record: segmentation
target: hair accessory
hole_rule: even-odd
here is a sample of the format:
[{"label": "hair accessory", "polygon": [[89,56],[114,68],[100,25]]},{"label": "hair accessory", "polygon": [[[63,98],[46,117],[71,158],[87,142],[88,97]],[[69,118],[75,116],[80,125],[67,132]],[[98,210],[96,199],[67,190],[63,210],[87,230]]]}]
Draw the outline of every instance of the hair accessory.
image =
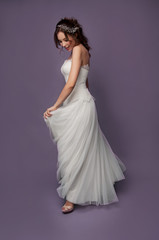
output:
[{"label": "hair accessory", "polygon": [[72,28],[65,25],[60,24],[62,25],[57,25],[57,27],[61,28],[61,29],[70,33],[75,33],[76,31],[77,29],[78,31],[79,27],[72,27]]}]

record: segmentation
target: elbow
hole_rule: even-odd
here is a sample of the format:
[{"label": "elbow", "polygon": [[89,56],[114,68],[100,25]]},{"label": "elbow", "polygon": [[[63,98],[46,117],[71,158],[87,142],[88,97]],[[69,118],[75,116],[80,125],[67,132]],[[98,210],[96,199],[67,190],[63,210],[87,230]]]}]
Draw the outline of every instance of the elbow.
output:
[{"label": "elbow", "polygon": [[72,84],[67,84],[67,89],[69,89],[74,90],[72,89],[76,86]]}]

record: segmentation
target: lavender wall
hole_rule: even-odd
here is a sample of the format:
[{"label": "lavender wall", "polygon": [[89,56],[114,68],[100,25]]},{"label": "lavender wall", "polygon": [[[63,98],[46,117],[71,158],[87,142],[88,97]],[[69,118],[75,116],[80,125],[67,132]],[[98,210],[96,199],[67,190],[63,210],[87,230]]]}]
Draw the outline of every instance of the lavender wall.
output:
[{"label": "lavender wall", "polygon": [[[148,1],[92,0],[74,2],[70,0],[64,1],[13,1],[0,1],[0,16],[1,21],[0,28],[0,64],[1,96],[0,100],[1,118],[1,128],[0,205],[0,237],[4,240],[64,239],[89,239],[134,240],[143,240],[156,239],[158,232],[158,206],[159,196],[158,190],[159,173],[158,148],[159,132],[158,128],[159,116],[158,112],[159,88],[158,80],[159,76],[158,68],[159,56],[159,32],[158,28],[159,14],[159,4],[156,0]],[[53,41],[53,34],[56,23],[64,16],[77,18],[81,24],[92,48],[91,66],[88,79],[91,93],[96,99],[96,104],[100,126],[114,151],[127,166],[126,180],[116,184],[116,189],[119,199],[119,203],[106,206],[95,207],[91,206],[79,207],[69,216],[62,215],[61,210],[63,200],[59,198],[56,192],[57,185],[56,176],[57,149],[50,139],[48,130],[43,120],[43,112],[55,102],[64,85],[64,79],[60,71],[62,63],[69,55],[66,51],[60,54]]]}]

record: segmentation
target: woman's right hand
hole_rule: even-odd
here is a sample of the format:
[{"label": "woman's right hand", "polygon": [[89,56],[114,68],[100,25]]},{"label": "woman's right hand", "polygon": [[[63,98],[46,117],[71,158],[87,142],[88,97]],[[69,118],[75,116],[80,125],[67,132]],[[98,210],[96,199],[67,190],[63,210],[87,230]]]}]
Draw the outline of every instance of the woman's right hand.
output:
[{"label": "woman's right hand", "polygon": [[48,116],[49,117],[53,115],[49,112],[56,110],[58,108],[54,106],[53,106],[49,108],[44,112],[44,114],[43,115],[46,120]]}]

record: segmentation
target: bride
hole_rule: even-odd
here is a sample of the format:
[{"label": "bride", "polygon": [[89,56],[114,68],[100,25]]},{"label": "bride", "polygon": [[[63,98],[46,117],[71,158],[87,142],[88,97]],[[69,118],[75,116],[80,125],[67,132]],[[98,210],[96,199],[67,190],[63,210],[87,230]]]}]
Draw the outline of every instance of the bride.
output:
[{"label": "bride", "polygon": [[82,205],[95,204],[96,206],[100,205],[104,205],[119,201],[114,188],[114,183],[126,178],[123,173],[126,169],[124,164],[112,150],[99,125],[95,102],[95,98],[89,93],[88,75],[90,67],[90,59],[91,55],[89,52],[91,48],[88,43],[88,40],[84,34],[82,27],[75,18],[63,18],[56,24],[56,28],[54,34],[54,40],[57,48],[60,46],[70,52],[69,58],[65,60],[61,68],[61,73],[63,74],[66,83],[54,105],[48,108],[43,114],[44,120],[49,129],[50,135],[53,142],[57,144],[58,153],[57,170],[57,179],[60,185],[56,190],[61,198],[66,198],[65,204],[62,207],[62,213],[68,213],[73,211],[76,204]]}]

